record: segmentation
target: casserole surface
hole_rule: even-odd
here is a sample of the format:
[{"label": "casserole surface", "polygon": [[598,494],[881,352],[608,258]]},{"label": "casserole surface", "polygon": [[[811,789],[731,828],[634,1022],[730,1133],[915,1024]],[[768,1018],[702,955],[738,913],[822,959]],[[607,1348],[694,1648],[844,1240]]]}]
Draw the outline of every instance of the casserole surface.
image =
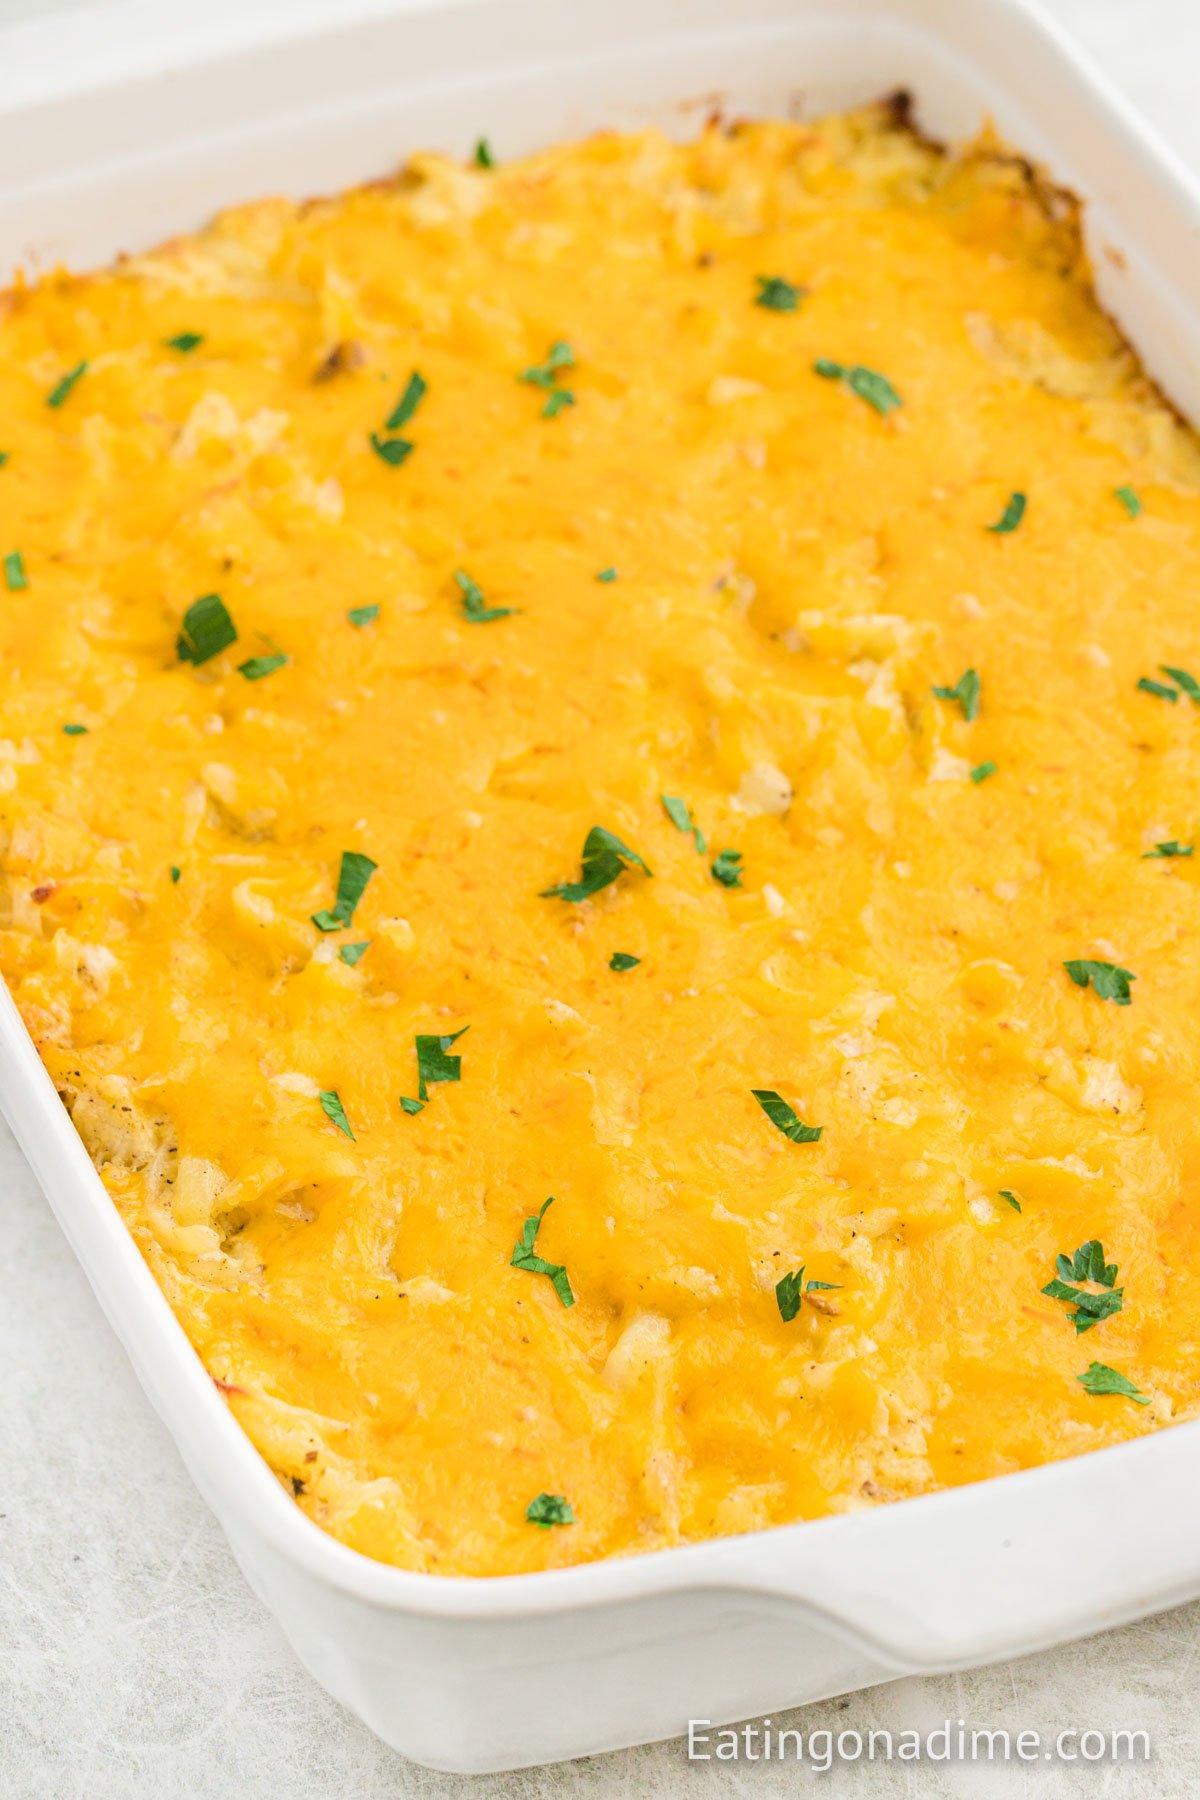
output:
[{"label": "casserole surface", "polygon": [[[527,1569],[790,1521],[1029,1466],[1193,1412],[1189,1093],[1195,992],[1183,949],[1195,898],[1190,847],[1193,706],[1183,674],[1196,669],[1196,451],[1093,302],[1071,210],[992,146],[947,162],[886,109],[817,127],[759,126],[676,149],[654,136],[601,138],[493,172],[418,159],[404,181],[305,209],[265,204],[109,275],[13,295],[3,318],[10,590],[3,615],[7,756],[4,973],[114,1197],[234,1411],[307,1512],[353,1546],[413,1568],[479,1573]],[[1078,1337],[1050,1282],[1057,1256],[1099,1240],[1124,1306]],[[562,898],[595,825],[642,857],[586,899]],[[1149,1401],[1085,1392],[1074,1378],[1099,1359]],[[1133,971],[1131,1006],[1110,974],[1079,988],[1062,967],[1075,958]],[[565,1495],[575,1522],[541,1529],[524,1515],[539,1492]],[[355,905],[337,900],[344,851],[376,863]],[[787,1320],[775,1284],[800,1266],[821,1283]],[[216,609],[188,606],[217,591],[239,637],[205,659]],[[756,1088],[823,1133],[802,1143],[778,1131]],[[550,1193],[557,1196],[520,1268],[512,1246]]]}]

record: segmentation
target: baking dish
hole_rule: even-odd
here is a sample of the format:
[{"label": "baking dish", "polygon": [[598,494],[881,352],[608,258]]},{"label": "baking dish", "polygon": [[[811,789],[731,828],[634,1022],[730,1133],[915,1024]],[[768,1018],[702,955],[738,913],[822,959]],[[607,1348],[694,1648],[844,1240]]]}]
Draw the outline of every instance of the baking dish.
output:
[{"label": "baking dish", "polygon": [[[917,1669],[944,1668],[1021,1652],[1200,1592],[1200,1556],[1183,1502],[1200,1440],[1189,1425],[1121,1449],[878,1511],[559,1573],[473,1582],[415,1575],[371,1563],[321,1534],[291,1504],[230,1417],[133,1248],[7,999],[0,1014],[4,1106],[99,1294],[248,1576],[314,1674],[390,1743],[426,1762],[463,1770],[513,1767],[677,1732],[689,1718],[733,1719]],[[975,130],[984,112],[1086,198],[1103,293],[1164,385],[1185,407],[1200,409],[1188,295],[1200,209],[1185,180],[1025,9],[997,0],[827,6],[796,0],[699,0],[563,9],[511,0],[307,10],[299,18],[208,16],[184,43],[136,5],[109,11],[107,61],[74,29],[50,63],[43,27],[11,32],[0,139],[12,178],[0,193],[1,241],[10,260],[91,262],[194,224],[211,207],[281,186],[299,192],[368,176],[419,144],[464,151],[483,129],[504,153],[605,123],[674,122],[687,129],[718,99],[740,111],[828,110],[907,84],[929,130],[951,136]],[[1062,1581],[1063,1567],[1088,1568],[1087,1584]]]}]

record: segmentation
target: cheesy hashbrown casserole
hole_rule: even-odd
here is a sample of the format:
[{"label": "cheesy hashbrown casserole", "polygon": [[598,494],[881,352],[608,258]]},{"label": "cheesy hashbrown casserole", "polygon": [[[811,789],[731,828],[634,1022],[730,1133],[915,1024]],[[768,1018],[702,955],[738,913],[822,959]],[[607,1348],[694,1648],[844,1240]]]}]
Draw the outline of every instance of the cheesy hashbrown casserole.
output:
[{"label": "cheesy hashbrown casserole", "polygon": [[947,155],[885,105],[817,123],[711,127],[694,143],[608,133],[506,166],[417,156],[398,179],[306,205],[267,201],[99,275],[56,275],[0,297],[0,968],[114,1202],[236,1418],[305,1513],[351,1547],[411,1569],[484,1576],[575,1563],[871,1506],[1109,1445],[1200,1411],[1199,1209],[1200,453],[1095,301],[1073,204],[991,139]]}]

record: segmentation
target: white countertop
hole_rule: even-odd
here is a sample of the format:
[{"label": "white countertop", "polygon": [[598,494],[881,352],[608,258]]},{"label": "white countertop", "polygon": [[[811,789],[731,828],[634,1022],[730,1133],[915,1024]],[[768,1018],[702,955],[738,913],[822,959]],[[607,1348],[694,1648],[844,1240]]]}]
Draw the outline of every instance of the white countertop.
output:
[{"label": "white countertop", "polygon": [[[250,1591],[140,1389],[17,1148],[0,1125],[0,1182],[4,1211],[0,1263],[0,1800],[360,1800],[407,1795],[439,1800],[602,1800],[750,1795],[765,1800],[807,1791],[813,1775],[791,1765],[687,1765],[680,1744],[667,1744],[520,1775],[462,1778],[430,1774],[388,1751],[309,1680]],[[1091,1765],[854,1764],[824,1776],[829,1796],[1112,1795],[1189,1800],[1198,1792],[1195,1664],[1200,1650],[1200,1603],[1121,1631],[1009,1665],[952,1677],[912,1680],[811,1708],[783,1722],[804,1727],[929,1729],[946,1717],[983,1728],[1141,1727],[1151,1732],[1155,1757],[1149,1768]],[[1200,169],[1200,0],[1043,0],[1186,158]],[[0,0],[0,21],[52,11],[58,0]],[[1065,1570],[1064,1581],[1087,1581],[1086,1570]]]}]

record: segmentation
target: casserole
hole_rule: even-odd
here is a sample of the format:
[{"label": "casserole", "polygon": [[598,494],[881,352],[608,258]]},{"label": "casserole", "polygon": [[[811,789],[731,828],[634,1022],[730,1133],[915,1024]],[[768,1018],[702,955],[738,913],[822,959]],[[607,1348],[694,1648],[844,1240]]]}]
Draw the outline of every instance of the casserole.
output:
[{"label": "casserole", "polygon": [[[175,1336],[168,1355],[164,1339],[154,1357],[152,1389],[173,1418],[189,1460],[207,1491],[218,1490],[218,1510],[257,1587],[268,1592],[301,1653],[334,1691],[351,1700],[388,1739],[419,1755],[461,1766],[499,1766],[671,1730],[689,1712],[724,1718],[814,1695],[903,1668],[974,1659],[1096,1623],[1094,1611],[1081,1624],[1057,1604],[1038,1622],[1047,1600],[1006,1577],[1003,1596],[986,1594],[981,1609],[993,1627],[992,1638],[937,1608],[938,1571],[920,1565],[918,1513],[942,1537],[941,1509],[952,1499],[961,1523],[952,1536],[970,1556],[970,1521],[986,1532],[988,1515],[970,1504],[998,1486],[899,1509],[914,1547],[884,1530],[884,1515],[772,1534],[770,1538],[709,1546],[635,1564],[571,1572],[604,1579],[568,1590],[566,1575],[491,1584],[485,1592],[440,1583],[435,1594],[416,1577],[404,1592],[382,1571],[348,1558],[337,1572],[326,1556],[333,1546],[301,1545],[291,1524],[276,1527],[258,1464],[255,1479],[263,1496],[262,1518],[219,1503],[235,1463],[221,1453],[211,1463],[200,1434],[217,1423],[198,1400],[195,1424],[165,1383],[174,1360],[179,1378],[196,1386],[198,1371]],[[65,1206],[58,1170],[73,1168],[89,1205],[68,1205],[67,1228],[76,1241],[99,1232],[109,1251],[89,1250],[84,1257],[102,1295],[126,1316],[126,1332],[138,1333],[137,1308],[154,1306],[125,1259],[130,1286],[119,1294],[103,1273],[120,1254],[106,1230],[107,1208],[78,1146],[46,1110],[45,1080],[28,1067],[28,1047],[12,1086],[18,1127],[51,1194]],[[642,1668],[608,1669],[615,1684],[624,1676],[647,1694],[647,1709],[638,1720],[601,1723],[606,1703],[603,1666],[593,1670],[587,1694],[544,1687],[547,1737],[539,1741],[506,1686],[505,1668],[566,1672],[571,1635],[579,1626],[563,1610],[576,1604],[598,1605],[589,1634],[589,1663],[600,1647],[618,1648],[628,1633],[641,1643]],[[1077,1542],[1082,1528],[1069,1477],[1082,1471],[1070,1465],[1006,1483],[994,1516],[1016,1547],[1023,1574],[1037,1581],[1036,1543],[1052,1546],[1054,1477],[1063,1484],[1066,1542]],[[1151,366],[1170,383],[1172,347],[1183,342],[1186,320],[1179,296],[1167,280],[1137,290],[1154,323]],[[1167,1586],[1187,1569],[1186,1561],[1159,1563],[1152,1577],[1148,1558],[1135,1591],[1115,1580],[1111,1616],[1126,1616],[1140,1606],[1192,1591]],[[1093,1503],[1104,1463],[1105,1500],[1119,1506],[1122,1459],[1147,1458],[1149,1444],[1090,1460],[1086,1478]],[[915,1612],[926,1616],[925,1636],[905,1615],[914,1602],[900,1574],[880,1582],[875,1546],[902,1562],[916,1584]],[[925,43],[910,24],[888,47],[887,55],[921,63],[934,89]],[[319,1607],[320,1573],[314,1564],[305,1583],[309,1552],[340,1586],[339,1606],[326,1603],[319,1619],[304,1607]],[[678,1627],[687,1633],[688,1654],[667,1669],[661,1634]],[[1009,40],[1020,37],[1016,17],[1004,9],[983,9],[976,28],[995,18]],[[453,1648],[454,1678],[441,1685],[431,1648]],[[357,1658],[338,1637],[337,1620],[364,1633]],[[1052,155],[1054,171],[1091,188],[1086,167],[1077,172]],[[776,18],[746,40],[766,46],[782,28]],[[1130,265],[1146,247],[1133,239],[1119,245]],[[368,1612],[345,1610],[351,1593],[376,1603]],[[1193,1436],[1186,1428],[1153,1445],[1157,1452]],[[1020,1587],[1022,1630],[1013,1616],[1011,1586]],[[956,1592],[959,1566],[953,1560],[946,1572],[948,1594]],[[1035,1507],[1024,1538],[1019,1529],[1022,1505]],[[733,1588],[722,1604],[714,1604],[711,1586]],[[1141,1461],[1134,1481],[1152,1479],[1148,1460]],[[452,1646],[450,1620],[457,1617],[465,1626]],[[1174,219],[1186,244],[1186,210]],[[1000,123],[1019,139],[1023,134],[1001,114]],[[797,1603],[811,1615],[807,1627],[793,1609]],[[781,1663],[766,1681],[762,1661]],[[1154,1548],[1166,1551],[1170,1533],[1163,1531]],[[685,32],[680,51],[699,50]],[[489,8],[478,17],[494,21],[502,9]],[[519,1584],[522,1598],[497,1598]],[[815,1616],[828,1614],[827,1628],[814,1629]],[[648,1643],[642,1635],[648,1617],[655,1621]],[[801,37],[815,18],[803,13]],[[862,1635],[868,1613],[876,1628]],[[556,97],[569,84],[554,80]],[[738,1656],[739,1639],[753,1648]],[[716,54],[719,32],[707,46]]]}]

